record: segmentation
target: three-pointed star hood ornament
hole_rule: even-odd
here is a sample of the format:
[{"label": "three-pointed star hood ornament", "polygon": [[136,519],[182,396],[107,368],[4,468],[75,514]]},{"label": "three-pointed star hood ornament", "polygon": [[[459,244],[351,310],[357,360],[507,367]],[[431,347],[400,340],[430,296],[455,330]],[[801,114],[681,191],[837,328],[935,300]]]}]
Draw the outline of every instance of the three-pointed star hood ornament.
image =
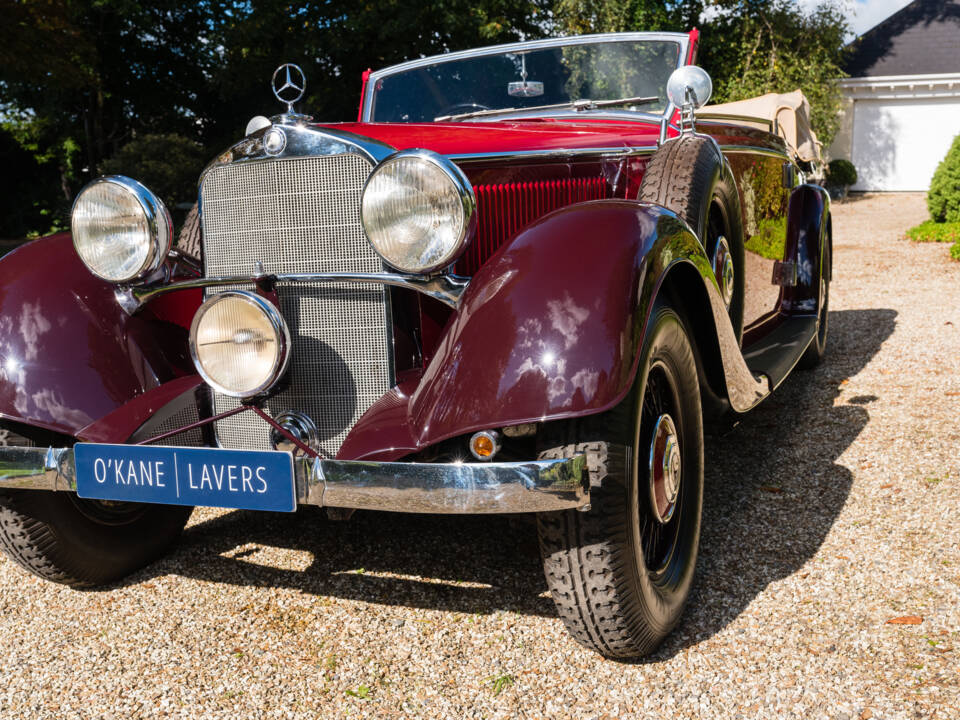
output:
[{"label": "three-pointed star hood ornament", "polygon": [[301,68],[295,64],[287,63],[278,67],[274,72],[271,82],[274,95],[282,103],[287,104],[287,114],[295,115],[293,107],[295,103],[302,99],[305,92],[306,84],[305,75]]}]

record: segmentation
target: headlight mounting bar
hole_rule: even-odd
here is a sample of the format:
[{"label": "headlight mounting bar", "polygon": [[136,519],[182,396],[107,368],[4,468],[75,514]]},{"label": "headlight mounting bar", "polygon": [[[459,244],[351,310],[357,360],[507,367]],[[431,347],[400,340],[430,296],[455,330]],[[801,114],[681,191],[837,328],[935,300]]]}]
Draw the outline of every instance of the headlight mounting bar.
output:
[{"label": "headlight mounting bar", "polygon": [[162,284],[142,286],[122,286],[117,288],[115,294],[118,302],[129,315],[136,314],[148,301],[161,294],[182,290],[224,286],[251,284],[266,281],[287,283],[336,282],[350,282],[380,284],[411,289],[440,301],[453,308],[457,307],[461,296],[469,284],[469,278],[448,274],[429,276],[410,275],[397,273],[367,273],[331,272],[329,273],[271,274],[201,278],[193,278]]}]

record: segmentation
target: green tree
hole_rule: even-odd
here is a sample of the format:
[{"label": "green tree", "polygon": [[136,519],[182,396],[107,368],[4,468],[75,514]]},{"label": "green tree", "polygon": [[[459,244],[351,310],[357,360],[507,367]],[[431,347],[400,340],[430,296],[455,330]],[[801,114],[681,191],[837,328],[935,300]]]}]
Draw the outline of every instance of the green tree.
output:
[{"label": "green tree", "polygon": [[844,51],[844,37],[848,28],[840,0],[828,0],[807,13],[792,0],[680,0],[676,2],[656,2],[652,0],[556,0],[555,13],[558,30],[571,33],[652,30],[685,31],[699,25],[701,33],[698,61],[711,75],[714,82],[714,102],[734,101],[770,92],[786,92],[800,88],[810,101],[814,128],[824,145],[829,145],[838,127],[841,95],[834,79],[844,76],[841,65]]},{"label": "green tree", "polygon": [[712,75],[715,83],[715,102],[726,102],[743,99],[770,92],[787,92],[800,88],[810,102],[813,126],[824,146],[829,145],[839,126],[841,92],[834,80],[845,76],[841,66],[844,50],[844,37],[848,29],[842,6],[835,2],[823,2],[810,12],[804,12],[797,3],[784,0],[761,2],[753,0],[718,3],[723,6],[716,16],[705,24],[701,49],[701,62]]},{"label": "green tree", "polygon": [[30,208],[38,204],[37,213],[20,214],[16,229],[8,215],[0,216],[0,237],[12,237],[26,221],[35,223],[31,229],[43,231],[65,223],[70,200],[84,183],[116,164],[129,165],[127,157],[105,165],[135,138],[172,134],[200,144],[207,159],[239,139],[252,115],[280,112],[268,84],[274,68],[285,61],[299,63],[307,73],[309,95],[298,108],[328,122],[356,118],[362,71],[426,54],[543,35],[553,0],[428,0],[424,2],[332,0],[293,3],[274,0],[206,0],[196,3],[156,0],[6,0],[0,23],[0,119],[7,139],[32,157],[32,166],[58,177],[30,190]]}]

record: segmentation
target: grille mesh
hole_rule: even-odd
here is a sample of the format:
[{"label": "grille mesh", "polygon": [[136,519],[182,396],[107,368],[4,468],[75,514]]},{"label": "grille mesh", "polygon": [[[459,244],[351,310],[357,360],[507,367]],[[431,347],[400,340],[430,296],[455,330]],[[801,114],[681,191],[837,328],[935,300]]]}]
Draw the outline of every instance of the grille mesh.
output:
[{"label": "grille mesh", "polygon": [[[371,167],[364,158],[351,154],[239,163],[217,167],[206,176],[201,187],[205,266],[207,276],[251,274],[258,259],[268,273],[353,272],[381,272],[384,266],[364,236],[359,218],[360,192]],[[305,412],[319,427],[323,454],[334,456],[352,425],[390,386],[386,288],[377,285],[280,283],[277,289],[281,311],[290,328],[293,345],[286,387],[268,400],[266,408],[272,416],[289,409]],[[216,423],[220,444],[232,448],[269,449],[269,425],[248,411]],[[215,393],[214,412],[222,412],[238,406],[237,401]]]}]

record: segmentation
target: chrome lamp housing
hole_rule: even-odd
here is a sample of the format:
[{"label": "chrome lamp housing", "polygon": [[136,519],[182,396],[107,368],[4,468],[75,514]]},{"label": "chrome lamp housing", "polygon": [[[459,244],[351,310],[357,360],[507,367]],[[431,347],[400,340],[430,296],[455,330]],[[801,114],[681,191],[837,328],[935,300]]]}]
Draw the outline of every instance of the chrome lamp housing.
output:
[{"label": "chrome lamp housing", "polygon": [[397,152],[387,158],[372,171],[364,186],[361,198],[361,220],[364,231],[373,248],[388,265],[403,272],[415,274],[428,274],[439,270],[455,262],[465,250],[476,232],[476,201],[471,184],[463,173],[453,162],[434,152],[422,149],[411,149]]},{"label": "chrome lamp housing", "polygon": [[173,242],[173,225],[168,210],[158,196],[136,180],[120,175],[111,175],[98,178],[86,185],[75,199],[71,212],[71,226],[74,248],[85,266],[95,275],[111,283],[130,283],[147,278],[161,266],[169,253]]},{"label": "chrome lamp housing", "polygon": [[197,371],[206,382],[219,393],[236,398],[249,398],[268,392],[283,375],[290,359],[291,336],[289,329],[279,310],[268,300],[253,292],[242,290],[228,290],[212,296],[203,303],[194,317],[189,334],[190,353]]}]

